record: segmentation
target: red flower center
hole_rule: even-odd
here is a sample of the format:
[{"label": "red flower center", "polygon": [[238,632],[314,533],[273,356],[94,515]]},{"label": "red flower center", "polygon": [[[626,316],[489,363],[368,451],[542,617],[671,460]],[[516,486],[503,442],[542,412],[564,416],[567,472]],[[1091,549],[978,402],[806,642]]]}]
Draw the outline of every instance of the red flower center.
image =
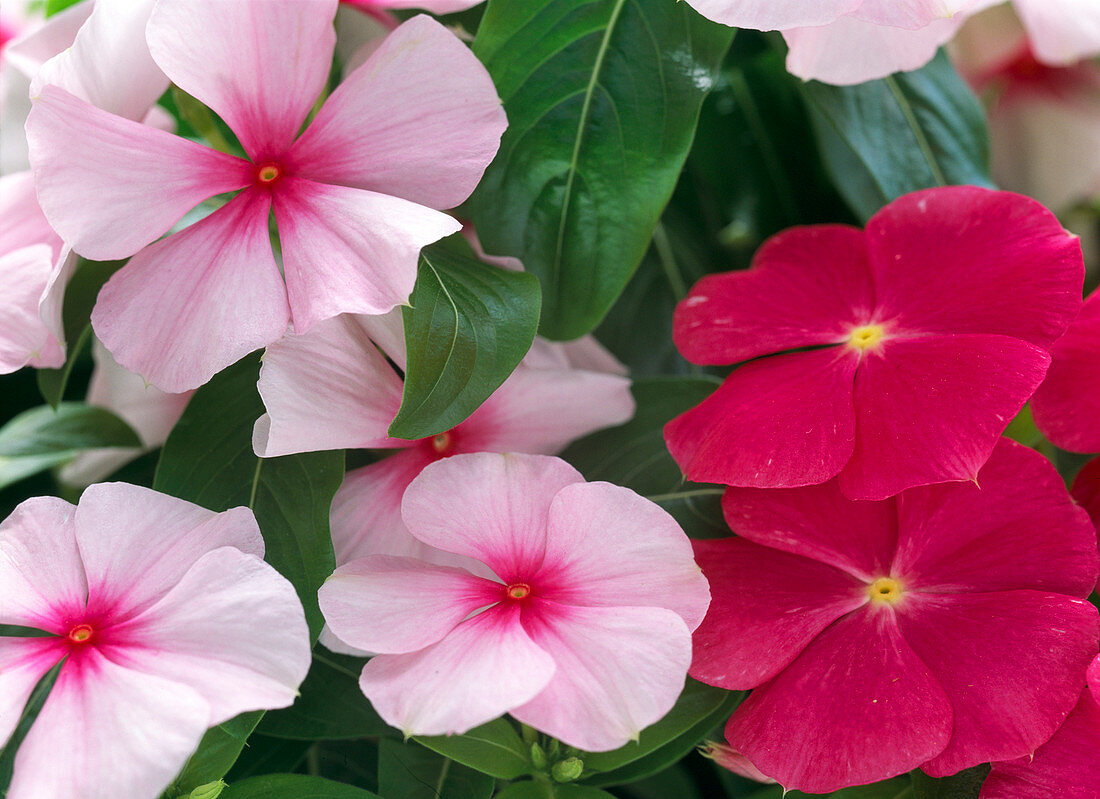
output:
[{"label": "red flower center", "polygon": [[73,627],[69,632],[67,637],[72,643],[80,645],[86,644],[94,637],[94,630],[92,626],[86,623],[82,623]]},{"label": "red flower center", "polygon": [[512,583],[506,587],[506,592],[509,597],[516,600],[522,600],[531,594],[531,587],[525,583]]},{"label": "red flower center", "polygon": [[277,163],[271,162],[266,162],[257,166],[255,173],[255,177],[256,181],[259,185],[270,186],[279,181],[283,173],[281,168]]}]

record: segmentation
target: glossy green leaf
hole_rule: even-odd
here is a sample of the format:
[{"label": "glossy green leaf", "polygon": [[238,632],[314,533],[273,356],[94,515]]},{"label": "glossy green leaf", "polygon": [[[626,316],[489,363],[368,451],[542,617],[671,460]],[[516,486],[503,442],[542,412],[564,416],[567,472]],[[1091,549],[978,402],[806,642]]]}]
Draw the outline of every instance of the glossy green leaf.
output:
[{"label": "glossy green leaf", "polygon": [[240,715],[208,730],[204,735],[197,748],[166,794],[170,797],[184,795],[198,787],[215,781],[224,776],[235,763],[251,734],[264,714],[261,710]]},{"label": "glossy green leaf", "polygon": [[13,732],[0,750],[0,797],[6,796],[8,787],[13,776],[15,758],[19,748],[38,716],[56,681],[64,662],[59,662],[44,675],[35,686],[25,705]]},{"label": "glossy green leaf", "polygon": [[416,737],[417,741],[432,750],[476,770],[500,779],[514,780],[533,771],[528,748],[510,722],[503,717],[471,730],[463,735]]},{"label": "glossy green leaf", "polygon": [[480,262],[463,251],[464,244],[448,240],[424,249],[410,307],[403,310],[408,359],[401,407],[388,432],[393,436],[413,440],[446,431],[467,418],[511,373],[530,348],[538,323],[540,294],[537,280],[528,274],[509,271]]},{"label": "glossy green leaf", "polygon": [[492,777],[455,762],[415,743],[383,738],[379,745],[379,793],[386,799],[490,799],[496,782]]},{"label": "glossy green leaf", "polygon": [[988,172],[989,147],[984,115],[979,102],[941,51],[931,63],[921,69],[853,86],[836,87],[812,81],[804,86],[807,103],[825,165],[840,193],[859,217],[866,220],[881,207],[901,195],[919,189],[952,184],[992,185]]},{"label": "glossy green leaf", "polygon": [[221,795],[220,799],[380,799],[378,795],[359,788],[318,777],[290,774],[278,774],[253,777],[229,786]]},{"label": "glossy green leaf", "polygon": [[299,690],[299,696],[291,707],[267,713],[258,730],[262,734],[281,738],[317,740],[349,739],[372,736],[401,735],[398,731],[388,726],[377,714],[359,687],[358,681],[365,659],[332,653],[318,646],[314,652],[314,659],[309,673]]},{"label": "glossy green leaf", "polygon": [[469,205],[486,251],[518,256],[543,285],[543,311],[540,332],[553,339],[571,339],[590,331],[599,323],[640,263],[689,151],[700,107],[733,34],[731,29],[705,20],[686,3],[669,0],[491,0],[478,30],[473,49],[490,71],[510,120],[498,153]]},{"label": "glossy green leaf", "polygon": [[982,764],[951,776],[937,779],[929,776],[919,769],[911,772],[913,791],[913,799],[978,799],[982,786],[990,771],[990,764]]},{"label": "glossy green leaf", "polygon": [[518,782],[508,786],[496,795],[496,799],[615,799],[613,795],[594,787],[584,785],[568,784],[559,784],[546,780],[534,780]]}]

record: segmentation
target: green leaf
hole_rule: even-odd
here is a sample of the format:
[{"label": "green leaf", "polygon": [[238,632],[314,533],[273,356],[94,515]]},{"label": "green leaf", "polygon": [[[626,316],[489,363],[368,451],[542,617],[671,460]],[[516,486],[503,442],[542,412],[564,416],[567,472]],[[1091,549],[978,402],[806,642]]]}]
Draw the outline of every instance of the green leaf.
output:
[{"label": "green leaf", "polygon": [[79,0],[45,0],[45,10],[46,16],[51,16],[60,12],[76,4]]},{"label": "green leaf", "polygon": [[218,780],[226,774],[237,760],[249,737],[264,714],[261,710],[240,715],[208,730],[204,735],[196,751],[174,781],[167,795],[172,796],[185,795],[196,788]]},{"label": "green leaf", "polygon": [[15,729],[0,752],[0,797],[5,797],[13,774],[15,757],[19,748],[39,714],[58,677],[64,661],[60,661],[45,674],[34,687],[25,705]]},{"label": "green leaf", "polygon": [[495,781],[492,777],[464,766],[414,743],[404,743],[398,740],[384,739],[379,742],[379,793],[387,799],[489,799],[495,787]]},{"label": "green leaf", "polygon": [[424,249],[410,307],[403,309],[407,354],[407,366],[401,407],[389,430],[391,436],[409,439],[422,438],[449,430],[470,415],[510,374],[530,348],[538,324],[539,290],[537,279],[528,274],[508,271],[485,264],[462,252],[460,245],[448,240]]},{"label": "green leaf", "polygon": [[473,49],[491,73],[510,120],[498,153],[469,205],[486,251],[521,257],[527,270],[539,278],[543,291],[542,334],[555,339],[573,339],[596,327],[640,263],[690,149],[699,111],[734,31],[703,19],[686,3],[667,0],[549,0],[545,2],[491,1],[478,29]]},{"label": "green leaf", "polygon": [[658,722],[642,731],[638,741],[609,752],[582,754],[585,771],[614,772],[615,776],[604,774],[586,781],[601,786],[613,785],[628,781],[622,775],[623,766],[637,764],[658,753],[660,762],[635,771],[629,779],[639,779],[678,760],[693,749],[706,734],[729,717],[741,699],[741,694],[709,686],[689,678],[683,692],[672,710]]},{"label": "green leaf", "polygon": [[417,741],[432,750],[473,769],[500,779],[512,780],[532,772],[528,746],[524,743],[515,729],[505,718],[499,718],[462,735],[417,737]]},{"label": "green leaf", "polygon": [[838,190],[858,216],[865,220],[895,198],[918,189],[953,184],[992,185],[988,172],[989,150],[982,106],[953,68],[942,50],[925,68],[853,86],[838,87],[812,82],[805,85],[805,96],[823,160]]},{"label": "green leaf", "polygon": [[543,780],[518,782],[508,786],[496,795],[496,799],[616,799],[613,795],[594,787],[574,784],[558,784]]},{"label": "green leaf", "polygon": [[378,795],[362,789],[318,777],[288,774],[278,774],[253,777],[229,786],[221,795],[220,799],[380,799]]},{"label": "green leaf", "polygon": [[309,674],[299,690],[299,697],[291,707],[267,713],[258,731],[264,735],[292,739],[324,740],[347,739],[400,734],[381,719],[361,691],[358,681],[365,659],[332,653],[317,647]]},{"label": "green leaf", "polygon": [[990,764],[982,764],[951,776],[937,779],[929,776],[919,769],[911,772],[913,791],[913,799],[978,799],[983,784],[990,771]]}]

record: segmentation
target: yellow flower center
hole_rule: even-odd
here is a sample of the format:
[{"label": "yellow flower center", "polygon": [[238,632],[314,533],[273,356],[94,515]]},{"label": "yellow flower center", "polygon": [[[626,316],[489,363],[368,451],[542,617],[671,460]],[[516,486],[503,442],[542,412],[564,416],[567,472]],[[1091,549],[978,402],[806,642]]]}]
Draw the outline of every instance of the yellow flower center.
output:
[{"label": "yellow flower center", "polygon": [[514,583],[507,587],[506,592],[510,598],[517,599],[517,600],[526,598],[531,593],[531,589],[529,585],[525,583]]},{"label": "yellow flower center", "polygon": [[848,341],[849,345],[863,351],[876,347],[881,342],[884,337],[885,331],[881,325],[865,325],[854,328],[850,333]]},{"label": "yellow flower center", "polygon": [[868,585],[868,591],[870,598],[873,603],[882,603],[895,604],[900,600],[903,594],[903,590],[900,582],[893,578],[889,577],[883,577],[877,579]]},{"label": "yellow flower center", "polygon": [[94,630],[89,624],[80,624],[71,629],[67,637],[74,643],[81,644],[85,643],[92,638]]},{"label": "yellow flower center", "polygon": [[443,454],[449,451],[452,445],[452,436],[449,432],[445,432],[433,436],[431,440],[431,445],[434,451],[439,454]]},{"label": "yellow flower center", "polygon": [[273,163],[268,163],[259,166],[256,170],[256,180],[262,184],[269,185],[277,181],[281,175],[281,171],[278,165]]}]

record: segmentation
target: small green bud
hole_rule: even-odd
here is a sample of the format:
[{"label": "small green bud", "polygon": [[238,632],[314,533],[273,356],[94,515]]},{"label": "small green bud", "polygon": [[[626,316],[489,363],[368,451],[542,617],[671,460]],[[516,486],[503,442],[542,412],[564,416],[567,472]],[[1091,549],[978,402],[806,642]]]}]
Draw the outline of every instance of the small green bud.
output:
[{"label": "small green bud", "polygon": [[548,764],[548,760],[545,751],[537,742],[533,742],[530,749],[531,761],[535,768],[540,771],[544,771]]},{"label": "small green bud", "polygon": [[580,777],[583,771],[583,762],[580,758],[574,757],[569,757],[554,764],[551,771],[552,776],[555,781],[562,783],[572,782]]},{"label": "small green bud", "polygon": [[206,784],[193,789],[189,795],[188,799],[217,799],[222,793],[227,784],[221,780]]}]

